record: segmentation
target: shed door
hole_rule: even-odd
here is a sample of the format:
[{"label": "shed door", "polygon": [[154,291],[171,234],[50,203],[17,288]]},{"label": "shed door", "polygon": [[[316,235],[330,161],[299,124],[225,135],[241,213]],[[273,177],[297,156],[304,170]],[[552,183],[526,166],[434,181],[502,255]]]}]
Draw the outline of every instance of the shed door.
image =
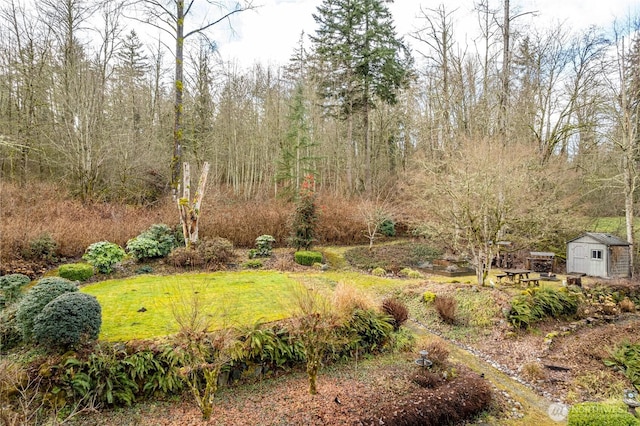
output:
[{"label": "shed door", "polygon": [[571,268],[569,272],[582,273],[587,274],[589,271],[589,251],[587,245],[579,243],[573,244],[571,249],[572,253],[572,263]]}]

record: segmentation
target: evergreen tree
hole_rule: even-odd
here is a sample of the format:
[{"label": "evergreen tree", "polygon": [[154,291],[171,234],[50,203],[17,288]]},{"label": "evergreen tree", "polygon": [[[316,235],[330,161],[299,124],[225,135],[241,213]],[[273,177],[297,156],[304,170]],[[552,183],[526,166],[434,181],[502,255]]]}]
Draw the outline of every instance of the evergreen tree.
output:
[{"label": "evergreen tree", "polygon": [[315,145],[311,139],[307,108],[305,102],[303,83],[297,83],[291,103],[289,114],[287,115],[288,127],[285,137],[280,143],[281,158],[278,164],[278,170],[276,176],[276,181],[283,185],[285,195],[292,196],[300,190],[301,182],[304,175],[314,174],[314,158],[311,151],[314,145]]},{"label": "evergreen tree", "polygon": [[[327,101],[326,106],[347,122],[347,140],[353,144],[352,151],[353,155],[352,164],[362,163],[364,167],[364,189],[370,192],[372,188],[372,147],[369,118],[371,110],[379,103],[396,104],[398,92],[408,81],[412,64],[412,59],[402,40],[396,36],[391,14],[383,0],[325,0],[318,8],[314,18],[319,27],[315,36],[310,37],[313,43],[321,96]],[[358,149],[353,140],[353,117],[358,114],[362,117],[363,149]],[[364,159],[357,158],[364,153]]]}]

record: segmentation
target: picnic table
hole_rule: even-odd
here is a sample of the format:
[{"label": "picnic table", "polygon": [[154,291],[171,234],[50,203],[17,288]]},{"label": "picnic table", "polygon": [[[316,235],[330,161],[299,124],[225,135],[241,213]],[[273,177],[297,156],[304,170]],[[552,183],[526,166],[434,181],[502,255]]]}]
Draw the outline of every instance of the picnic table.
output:
[{"label": "picnic table", "polygon": [[526,269],[504,269],[502,273],[495,275],[500,283],[501,279],[506,277],[510,282],[520,283],[524,279],[529,279],[529,274],[533,271]]}]

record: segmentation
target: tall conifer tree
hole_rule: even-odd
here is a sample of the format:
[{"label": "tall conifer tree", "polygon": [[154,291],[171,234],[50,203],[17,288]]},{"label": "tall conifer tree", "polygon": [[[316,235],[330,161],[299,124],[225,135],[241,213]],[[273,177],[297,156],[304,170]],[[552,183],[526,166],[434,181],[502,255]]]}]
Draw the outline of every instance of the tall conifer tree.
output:
[{"label": "tall conifer tree", "polygon": [[[391,14],[384,0],[325,0],[318,8],[314,18],[319,27],[315,36],[311,36],[319,79],[319,89],[329,109],[347,122],[347,139],[350,146],[351,155],[347,162],[347,178],[353,190],[354,177],[352,167],[358,163],[363,164],[364,180],[364,189],[368,192],[372,190],[372,145],[369,118],[371,110],[380,102],[395,104],[398,92],[406,83],[410,74],[412,59],[402,39],[397,37]],[[353,134],[355,116],[360,116],[362,120],[362,147],[358,147]]]}]

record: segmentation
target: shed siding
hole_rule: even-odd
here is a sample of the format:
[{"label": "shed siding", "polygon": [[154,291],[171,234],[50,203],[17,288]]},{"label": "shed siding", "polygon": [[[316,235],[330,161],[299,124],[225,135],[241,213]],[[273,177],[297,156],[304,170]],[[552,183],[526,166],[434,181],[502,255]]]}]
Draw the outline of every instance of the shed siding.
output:
[{"label": "shed siding", "polygon": [[[567,273],[580,273],[595,277],[612,278],[614,277],[625,278],[630,276],[630,250],[629,246],[615,245],[609,245],[586,234],[567,243]],[[601,258],[592,255],[594,250],[601,251]]]},{"label": "shed siding", "polygon": [[629,247],[621,246],[615,246],[610,248],[610,277],[625,278],[630,276],[630,272],[629,268],[630,262],[630,252]]}]

